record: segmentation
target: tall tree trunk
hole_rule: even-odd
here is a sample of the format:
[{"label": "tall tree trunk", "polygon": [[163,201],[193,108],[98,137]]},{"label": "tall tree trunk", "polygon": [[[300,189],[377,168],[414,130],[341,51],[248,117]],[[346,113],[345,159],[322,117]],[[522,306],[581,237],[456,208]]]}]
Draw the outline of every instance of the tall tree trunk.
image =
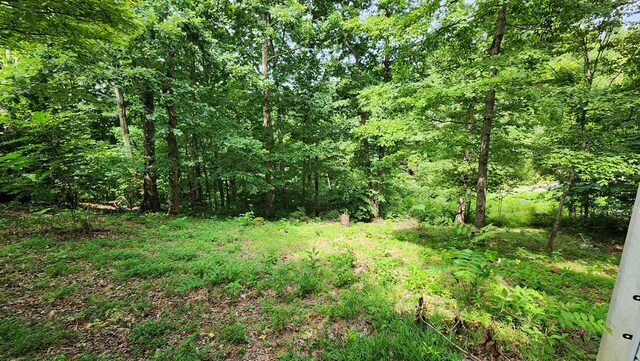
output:
[{"label": "tall tree trunk", "polygon": [[320,156],[316,155],[314,161],[314,212],[314,216],[318,217],[319,190],[319,157]]},{"label": "tall tree trunk", "polygon": [[[195,191],[194,176],[191,172],[187,172],[187,178],[188,194],[192,201],[193,200],[195,199]],[[184,159],[193,159],[193,157],[191,153],[190,155],[190,150],[188,147],[184,147]],[[184,143],[188,143],[187,139]]]},{"label": "tall tree trunk", "polygon": [[[206,162],[202,162],[202,168],[204,176],[205,184],[205,189],[207,197],[207,201],[209,204],[210,208],[215,208],[215,201],[213,200],[211,188],[208,171],[208,167],[206,166]],[[203,154],[203,156],[206,160],[206,155]]]},{"label": "tall tree trunk", "polygon": [[[547,246],[547,251],[552,253],[557,236],[557,234],[561,225],[563,209],[565,203],[570,191],[570,188],[574,181],[577,175],[575,169],[572,169],[568,180],[559,200],[558,208],[556,214],[556,218],[551,231]],[[586,105],[585,103],[578,116],[578,121],[581,128],[582,138],[582,152],[588,152],[588,142],[586,130],[587,115],[586,110]],[[591,79],[588,80],[588,85],[590,85]]]},{"label": "tall tree trunk", "polygon": [[176,134],[175,134],[177,126],[177,118],[174,104],[170,103],[166,105],[166,110],[168,118],[168,132],[167,136],[168,154],[170,163],[169,182],[169,202],[168,215],[175,215],[179,213],[179,158],[177,140]]},{"label": "tall tree trunk", "polygon": [[194,161],[194,200],[197,204],[201,204],[203,201],[203,195],[201,179],[202,175],[202,163],[200,157],[198,137],[193,133],[191,138],[192,142],[192,153]]},{"label": "tall tree trunk", "polygon": [[[491,88],[486,91],[485,106],[479,156],[478,171],[476,210],[475,226],[480,229],[486,225],[486,197],[488,177],[488,166],[490,139],[493,117],[494,117],[495,97],[496,93],[495,89]],[[499,54],[502,41],[504,36],[506,23],[506,3],[503,3],[500,7],[496,26],[496,30],[490,51],[490,56],[495,56]],[[495,67],[491,69],[490,76],[494,77],[498,74]]]},{"label": "tall tree trunk", "polygon": [[[168,155],[170,164],[169,179],[169,205],[167,215],[175,215],[179,213],[179,157],[176,133],[177,123],[177,117],[174,102],[172,84],[167,84],[165,91],[167,98],[166,109],[168,121],[168,130],[167,137]],[[173,81],[174,76],[171,64],[166,76],[170,82]],[[175,55],[174,51],[169,51],[169,59],[173,59]]]},{"label": "tall tree trunk", "polygon": [[176,134],[175,134],[177,126],[177,118],[175,108],[173,104],[168,104],[166,108],[168,119],[168,132],[167,136],[168,154],[170,163],[169,184],[169,202],[168,215],[175,215],[179,213],[179,158],[177,140]]},{"label": "tall tree trunk", "polygon": [[287,193],[285,171],[285,165],[283,153],[284,151],[283,137],[284,137],[282,128],[283,118],[284,114],[280,114],[281,110],[280,108],[278,112],[277,133],[278,141],[279,165],[279,173],[281,184],[279,188],[279,192],[280,203],[285,211],[287,208]]},{"label": "tall tree trunk", "polygon": [[160,203],[158,195],[157,182],[155,171],[155,124],[152,118],[155,111],[154,97],[151,89],[145,88],[141,95],[143,106],[143,110],[141,113],[141,121],[143,129],[143,143],[144,161],[143,184],[143,202],[140,210],[147,212],[158,212],[160,209]]},{"label": "tall tree trunk", "polygon": [[218,179],[218,189],[220,201],[220,206],[221,208],[225,208],[225,198],[224,194],[223,181],[220,179]]},{"label": "tall tree trunk", "polygon": [[234,176],[231,180],[230,185],[231,183],[231,190],[232,202],[237,202],[237,190],[236,179]]},{"label": "tall tree trunk", "polygon": [[127,157],[131,157],[132,153],[131,150],[129,130],[126,115],[126,104],[124,99],[124,95],[121,87],[117,86],[115,88],[115,93],[117,105],[119,122],[123,144],[124,150]]},{"label": "tall tree trunk", "polygon": [[[271,151],[272,135],[270,111],[268,79],[269,67],[269,39],[266,34],[262,42],[262,61],[261,72],[265,83],[263,86],[262,96],[264,143],[265,150],[267,151],[267,156],[270,156]],[[272,171],[272,166],[270,161],[267,161],[265,175],[265,182],[267,185],[267,189],[265,195],[265,201],[264,214],[265,218],[271,217],[273,209]],[[270,25],[270,21],[268,13],[263,13],[263,19],[266,31]]]},{"label": "tall tree trunk", "polygon": [[572,170],[559,200],[558,208],[556,214],[556,218],[551,231],[549,240],[546,248],[548,252],[553,252],[555,242],[561,223],[564,206],[571,187],[575,179],[576,174],[574,169]]},{"label": "tall tree trunk", "polygon": [[[467,198],[469,182],[469,175],[467,171],[467,166],[470,161],[470,150],[465,149],[462,157],[463,165],[465,169],[461,175],[460,180],[461,194],[458,200],[457,210],[455,219],[458,224],[464,224],[467,208]],[[468,133],[471,133],[474,124],[475,98],[471,98],[467,113],[467,120],[466,129]]]},{"label": "tall tree trunk", "polygon": [[[375,193],[372,202],[372,206],[374,211],[373,214],[373,218],[376,219],[380,218],[382,209],[381,208],[381,200],[383,176],[383,171],[379,165],[376,171],[376,176],[377,178],[375,182],[374,189]],[[385,155],[385,150],[383,146],[379,146],[378,153],[379,159],[381,162]]]},{"label": "tall tree trunk", "polygon": [[[376,171],[376,177],[373,195],[372,193],[371,203],[373,210],[372,217],[374,220],[380,218],[382,212],[381,205],[382,190],[384,173],[379,164]],[[383,72],[382,76],[383,82],[387,83],[391,81],[391,60],[389,50],[389,40],[385,38],[385,44],[383,64]],[[384,146],[379,146],[378,151],[378,155],[379,163],[381,163],[385,156],[385,151]],[[385,12],[387,17],[389,15],[388,8]]]},{"label": "tall tree trunk", "polygon": [[[200,153],[198,137],[196,135],[196,129],[192,130],[191,139],[191,150],[194,163],[193,176],[193,192],[192,194],[194,203],[201,205],[203,201],[202,169],[203,165],[200,158]],[[195,84],[199,83],[199,81],[196,70],[196,57],[194,56],[191,60],[189,69],[191,82]],[[192,116],[197,119],[198,113],[198,109],[197,104],[198,100],[197,96],[197,92],[193,91],[191,97],[194,104],[192,111]],[[205,62],[206,56],[203,56],[203,69],[207,69],[206,60]],[[203,54],[207,51],[200,47],[200,49]]]},{"label": "tall tree trunk", "polygon": [[[370,206],[374,209],[372,216],[372,220],[376,218],[376,196],[374,193],[371,172],[370,144],[368,138],[364,137],[362,140],[363,154],[363,160],[365,175],[367,186],[367,192],[369,199]],[[356,75],[360,77],[362,64],[361,61],[361,55],[354,46],[350,43],[346,37],[343,37],[343,43],[353,56],[356,69]],[[360,126],[366,125],[368,118],[367,114],[358,103],[358,113],[360,117]]]},{"label": "tall tree trunk", "polygon": [[307,168],[307,160],[305,157],[302,161],[302,175],[301,179],[302,185],[301,183],[302,191],[301,202],[302,206],[305,210],[305,212],[307,211],[306,206],[306,181],[308,169]]}]

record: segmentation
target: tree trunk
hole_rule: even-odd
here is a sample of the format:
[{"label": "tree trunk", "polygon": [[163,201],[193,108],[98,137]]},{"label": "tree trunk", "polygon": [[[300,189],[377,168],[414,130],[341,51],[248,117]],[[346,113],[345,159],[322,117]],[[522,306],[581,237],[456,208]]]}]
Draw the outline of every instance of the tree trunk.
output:
[{"label": "tree trunk", "polygon": [[319,191],[319,156],[317,155],[315,156],[314,167],[314,192],[315,190],[314,197],[314,216],[318,216]]},{"label": "tree trunk", "polygon": [[283,137],[284,137],[282,128],[283,116],[285,114],[280,114],[281,110],[278,111],[277,133],[278,141],[279,165],[279,174],[281,182],[279,189],[278,195],[280,199],[280,203],[285,211],[287,208],[287,199],[286,178],[285,173],[284,150]]},{"label": "tree trunk", "polygon": [[220,179],[218,179],[218,190],[220,201],[220,206],[221,208],[225,208],[225,198],[224,194],[223,181]]},{"label": "tree trunk", "polygon": [[231,186],[231,190],[232,202],[237,202],[237,192],[236,179],[237,178],[233,177],[230,182]]},{"label": "tree trunk", "polygon": [[205,184],[205,189],[207,196],[208,203],[211,208],[215,208],[215,201],[213,200],[210,182],[208,173],[208,169],[205,162],[202,163],[202,168],[204,176]]},{"label": "tree trunk", "polygon": [[[381,200],[380,200],[382,192],[383,172],[380,165],[376,171],[377,180],[376,178],[374,190],[375,192],[372,199],[372,206],[374,211],[373,214],[373,218],[376,219],[380,218],[381,214]],[[380,145],[378,154],[380,162],[384,159],[385,153],[384,147]]]},{"label": "tree trunk", "polygon": [[[572,169],[569,178],[561,195],[555,221],[552,228],[547,246],[547,251],[552,252],[554,248],[554,244],[561,224],[563,208],[571,187],[577,175],[575,169]],[[586,110],[587,104],[583,104],[582,108],[578,114],[578,122],[580,125],[582,137],[582,152],[586,153],[589,147],[588,142],[586,125],[587,121],[587,112]],[[588,90],[590,90],[592,79],[587,77],[585,80]],[[588,61],[586,57],[585,62]]]},{"label": "tree trunk", "polygon": [[127,157],[131,157],[132,153],[131,150],[129,130],[127,121],[126,116],[126,106],[122,89],[118,85],[115,88],[115,93],[117,104],[118,111],[118,115],[120,127],[124,150]]},{"label": "tree trunk", "polygon": [[202,176],[202,166],[199,153],[199,144],[197,136],[193,133],[191,138],[192,142],[192,153],[194,161],[194,200],[197,204],[201,204],[203,201],[203,195],[201,178]]},{"label": "tree trunk", "polygon": [[[262,61],[261,72],[265,83],[263,86],[262,97],[264,140],[264,146],[268,156],[270,156],[271,151],[272,133],[270,115],[269,90],[268,84],[269,62],[269,39],[266,34],[262,42]],[[265,218],[271,217],[273,209],[272,171],[271,162],[267,160],[265,175],[265,182],[267,185],[267,189],[265,195],[265,203],[264,214]],[[270,22],[268,13],[263,13],[263,19],[266,31],[269,26]]]},{"label": "tree trunk", "polygon": [[[176,133],[177,123],[177,117],[174,104],[172,84],[167,84],[165,91],[167,98],[166,109],[168,121],[168,131],[167,135],[168,155],[170,164],[169,179],[169,206],[167,214],[170,215],[175,215],[179,213],[179,157]],[[170,67],[166,74],[170,82],[174,77],[173,71]],[[168,57],[171,59],[175,57],[175,53],[173,51],[169,51]]]},{"label": "tree trunk", "polygon": [[555,221],[552,228],[546,249],[548,252],[552,252],[554,248],[555,241],[561,224],[563,210],[565,202],[570,190],[571,185],[574,181],[576,175],[574,170],[572,170],[568,180],[564,188],[560,198]]},{"label": "tree trunk", "polygon": [[226,178],[224,182],[225,186],[225,190],[227,202],[227,203],[229,206],[232,202],[230,194],[229,180],[227,179]]},{"label": "tree trunk", "polygon": [[[480,229],[486,225],[486,197],[488,177],[488,166],[490,139],[492,122],[494,115],[496,89],[491,88],[486,91],[485,106],[479,156],[477,189],[476,212],[475,226]],[[506,23],[506,3],[503,3],[500,8],[495,33],[490,51],[490,56],[495,56],[499,54],[501,45],[504,35]],[[490,74],[494,78],[497,74],[497,68],[492,68]]]},{"label": "tree trunk", "polygon": [[464,224],[465,222],[466,199],[466,197],[465,196],[461,196],[458,200],[457,211],[455,218],[456,222],[460,224]]},{"label": "tree trunk", "polygon": [[[464,167],[465,168],[460,178],[460,185],[462,192],[458,200],[457,210],[455,219],[457,223],[464,224],[467,210],[467,198],[469,182],[469,175],[467,171],[467,166],[471,159],[469,150],[465,148],[462,159]],[[476,99],[472,97],[467,112],[467,120],[466,129],[468,133],[471,133],[475,120],[475,105]]]},{"label": "tree trunk", "polygon": [[175,133],[177,125],[177,118],[174,104],[170,103],[166,105],[166,109],[168,118],[168,132],[167,136],[168,154],[170,163],[169,182],[169,202],[168,215],[175,215],[179,213],[179,160],[177,138]]},{"label": "tree trunk", "polygon": [[145,88],[142,93],[143,110],[141,113],[141,121],[143,128],[143,144],[144,160],[143,183],[143,202],[140,210],[147,212],[158,212],[160,209],[160,203],[158,195],[157,182],[155,171],[155,124],[152,118],[155,111],[155,107],[153,94],[149,88]]},{"label": "tree trunk", "polygon": [[[195,189],[194,176],[191,172],[187,172],[187,176],[188,194],[190,199],[193,200],[195,199]],[[185,146],[184,151],[184,159],[193,159],[193,155],[190,152],[189,148]],[[185,140],[185,144],[189,142]]]},{"label": "tree trunk", "polygon": [[173,103],[166,106],[168,118],[168,132],[167,136],[168,154],[170,162],[169,185],[169,202],[168,215],[175,215],[179,213],[179,160],[177,140],[175,133],[177,125],[177,117]]},{"label": "tree trunk", "polygon": [[307,160],[305,157],[302,162],[302,172],[301,183],[302,191],[301,202],[302,206],[305,210],[305,214],[306,212],[306,175],[308,171],[307,168]]},{"label": "tree trunk", "polygon": [[[373,189],[373,185],[371,177],[371,167],[370,150],[370,146],[369,139],[366,137],[362,139],[363,155],[363,160],[365,173],[365,177],[367,185],[367,192],[369,199],[369,203],[373,210],[372,219],[376,219],[376,204],[375,195]],[[364,111],[360,110],[360,124],[365,125],[367,121],[367,116]]]}]

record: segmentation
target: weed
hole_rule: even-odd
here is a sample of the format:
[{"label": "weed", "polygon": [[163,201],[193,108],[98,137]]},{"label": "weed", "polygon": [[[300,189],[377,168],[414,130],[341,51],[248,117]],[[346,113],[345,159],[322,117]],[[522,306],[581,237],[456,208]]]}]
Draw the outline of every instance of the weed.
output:
[{"label": "weed", "polygon": [[244,288],[240,282],[241,281],[235,281],[227,284],[223,286],[223,288],[227,296],[228,297],[232,299],[236,299],[240,297],[240,295]]},{"label": "weed", "polygon": [[343,252],[345,253],[336,254],[329,256],[329,260],[331,265],[331,270],[333,274],[333,285],[339,287],[344,287],[354,283],[357,279],[356,275],[353,268],[355,264],[355,258],[351,252]]},{"label": "weed", "polygon": [[46,301],[50,303],[54,303],[67,297],[71,295],[77,291],[78,286],[75,282],[71,284],[62,286],[45,292],[44,297]]},{"label": "weed", "polygon": [[218,335],[220,339],[228,343],[238,345],[247,343],[251,340],[246,333],[245,326],[241,323],[237,323],[225,326],[221,328]]},{"label": "weed", "polygon": [[135,324],[129,336],[131,341],[142,346],[152,348],[156,348],[166,343],[166,338],[176,326],[173,323],[162,319],[148,319]]},{"label": "weed", "polygon": [[125,279],[134,277],[145,278],[151,278],[161,276],[176,270],[176,265],[170,261],[162,260],[150,257],[140,259],[128,259],[118,264],[120,269],[116,276],[120,279]]},{"label": "weed", "polygon": [[177,294],[184,294],[194,289],[204,286],[205,282],[201,278],[190,275],[181,275],[176,277],[175,277],[171,283],[170,289]]}]

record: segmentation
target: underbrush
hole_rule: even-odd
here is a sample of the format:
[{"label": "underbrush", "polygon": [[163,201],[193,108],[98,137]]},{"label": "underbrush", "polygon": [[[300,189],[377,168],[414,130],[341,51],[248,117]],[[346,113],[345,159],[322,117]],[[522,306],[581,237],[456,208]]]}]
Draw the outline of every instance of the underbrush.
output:
[{"label": "underbrush", "polygon": [[[460,360],[463,354],[449,342],[484,358],[496,352],[512,359],[573,360],[593,359],[606,313],[620,254],[580,248],[583,239],[560,235],[558,249],[552,256],[544,252],[546,233],[535,229],[514,230],[490,227],[475,233],[467,227],[433,226],[423,229],[396,227],[395,223],[356,224],[344,229],[337,224],[290,221],[266,222],[249,215],[229,220],[203,220],[135,215],[97,217],[94,222],[108,233],[70,238],[19,231],[11,242],[0,245],[1,289],[0,298],[7,306],[0,311],[0,356],[27,359],[90,358],[102,354],[112,358],[164,359],[252,359],[267,353],[284,360]],[[34,226],[36,219],[5,218],[17,230]],[[487,334],[497,349],[488,348]]]}]

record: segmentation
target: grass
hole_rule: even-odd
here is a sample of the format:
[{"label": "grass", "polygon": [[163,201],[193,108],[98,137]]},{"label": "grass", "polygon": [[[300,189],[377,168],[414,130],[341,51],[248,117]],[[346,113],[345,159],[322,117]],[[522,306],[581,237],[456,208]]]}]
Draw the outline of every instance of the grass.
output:
[{"label": "grass", "polygon": [[[620,255],[595,241],[596,249],[580,249],[583,238],[562,234],[556,252],[550,255],[544,252],[546,231],[530,228],[498,228],[489,236],[484,250],[479,243],[444,226],[419,226],[411,222],[357,224],[345,229],[336,223],[256,222],[242,218],[229,220],[178,218],[138,214],[74,216],[67,213],[38,215],[18,212],[0,214],[4,226],[0,233],[0,358],[37,359],[158,359],[162,360],[255,359],[266,355],[282,360],[460,360],[463,356],[436,332],[414,320],[418,297],[424,296],[424,318],[459,345],[479,355],[489,356],[480,343],[483,333],[490,327],[501,352],[511,358],[530,360],[572,360],[595,359],[599,338],[598,329],[558,318],[562,311],[581,313],[599,320],[605,317]],[[92,222],[91,230],[85,229],[86,218]]]}]

